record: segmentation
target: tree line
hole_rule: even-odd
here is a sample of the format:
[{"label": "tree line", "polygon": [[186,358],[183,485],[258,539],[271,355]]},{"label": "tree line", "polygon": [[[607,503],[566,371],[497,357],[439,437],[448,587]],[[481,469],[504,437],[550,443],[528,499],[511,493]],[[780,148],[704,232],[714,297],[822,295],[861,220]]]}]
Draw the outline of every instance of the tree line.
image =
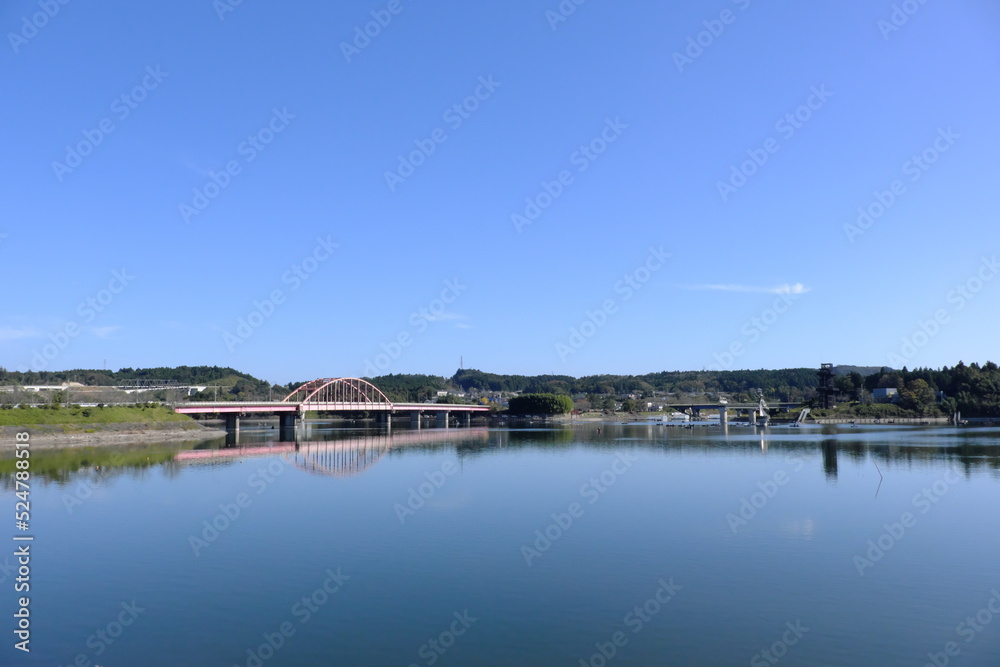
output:
[{"label": "tree line", "polygon": [[[435,399],[438,391],[494,393],[548,394],[568,396],[621,397],[631,394],[639,399],[688,394],[714,396],[723,394],[735,401],[756,400],[757,387],[772,401],[808,403],[816,398],[818,385],[817,368],[795,368],[774,370],[694,371],[664,371],[640,375],[618,375],[606,374],[581,377],[548,374],[532,376],[489,373],[474,369],[459,369],[451,378],[417,374],[396,374],[367,378],[395,402],[422,402]],[[920,415],[950,414],[957,410],[967,417],[1000,417],[1000,369],[994,362],[964,364],[960,362],[954,367],[902,369],[845,366],[834,368],[838,402],[853,402],[863,406],[873,404],[873,392],[879,388],[896,388],[899,393],[898,407]],[[180,384],[218,386],[195,396],[191,400],[278,400],[304,382],[273,384],[229,367],[207,366],[181,366],[111,371],[87,369],[17,372],[0,368],[0,385],[52,385],[77,382],[85,385],[111,387],[125,380],[153,379],[172,380]]]},{"label": "tree line", "polygon": [[814,395],[818,382],[815,369],[797,368],[798,369],[733,371],[665,371],[640,375],[595,375],[578,378],[560,375],[523,376],[519,375],[498,375],[471,369],[458,370],[452,378],[454,384],[466,391],[473,389],[489,392],[551,393],[572,395],[587,394],[606,396],[621,396],[634,393],[642,399],[671,394],[724,394],[740,399],[750,400],[756,397],[756,388],[762,388],[766,395],[788,403],[806,401]]}]

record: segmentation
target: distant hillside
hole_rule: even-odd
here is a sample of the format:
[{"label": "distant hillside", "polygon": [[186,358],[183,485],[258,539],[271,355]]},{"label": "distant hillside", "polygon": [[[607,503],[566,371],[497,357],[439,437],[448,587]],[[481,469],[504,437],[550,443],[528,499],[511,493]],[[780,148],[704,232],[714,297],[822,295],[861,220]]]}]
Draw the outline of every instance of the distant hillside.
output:
[{"label": "distant hillside", "polygon": [[[671,396],[682,400],[686,397],[724,394],[734,400],[755,400],[757,388],[762,389],[768,398],[789,402],[807,402],[815,397],[818,381],[816,367],[773,370],[703,371],[664,371],[639,375],[597,375],[578,378],[564,375],[507,375],[490,373],[474,369],[460,369],[450,378],[428,375],[388,375],[371,378],[393,401],[420,402],[434,398],[439,391],[507,392],[618,396],[634,394],[645,398]],[[960,362],[953,368],[900,370],[846,365],[835,366],[838,401],[869,403],[874,388],[898,388],[901,404],[918,414],[950,413],[957,409],[967,416],[1000,416],[1000,370],[993,362],[965,364]],[[195,396],[194,400],[260,400],[270,397],[277,400],[300,384],[274,385],[229,367],[204,366],[174,368],[122,369],[118,371],[84,370],[18,373],[0,369],[0,385],[59,384],[77,382],[92,386],[112,386],[124,380],[149,379],[172,380],[183,384],[208,385],[214,388]],[[162,392],[154,393],[152,398],[176,400]]]},{"label": "distant hillside", "polygon": [[[229,367],[207,366],[179,366],[142,369],[124,368],[117,371],[78,369],[63,371],[16,372],[0,369],[0,384],[21,386],[30,385],[56,385],[75,382],[88,386],[114,386],[128,380],[165,380],[187,385],[207,385],[219,387],[218,392],[212,389],[200,394],[198,398],[211,399],[217,396],[225,400],[254,400],[268,397],[272,389],[270,383]],[[286,388],[274,386],[278,393]]]},{"label": "distant hillside", "polygon": [[579,378],[557,375],[522,376],[518,375],[498,375],[471,369],[464,369],[456,372],[451,381],[465,390],[476,389],[483,391],[512,391],[537,393],[618,395],[635,393],[647,396],[670,394],[682,395],[689,394],[697,395],[722,393],[747,398],[759,387],[767,395],[786,401],[804,401],[812,397],[818,384],[817,369],[750,370],[744,371],[665,371],[640,375],[598,375]]},{"label": "distant hillside", "polygon": [[877,373],[882,373],[884,368],[889,372],[896,370],[889,367],[854,366],[850,365],[834,365],[834,373],[838,375],[849,375],[850,373],[855,372],[863,376],[868,376]]},{"label": "distant hillside", "polygon": [[437,391],[452,390],[456,389],[455,385],[445,378],[437,376],[413,374],[408,375],[400,374],[390,374],[390,375],[367,378],[370,382],[381,389],[392,402],[422,402],[436,398]]}]

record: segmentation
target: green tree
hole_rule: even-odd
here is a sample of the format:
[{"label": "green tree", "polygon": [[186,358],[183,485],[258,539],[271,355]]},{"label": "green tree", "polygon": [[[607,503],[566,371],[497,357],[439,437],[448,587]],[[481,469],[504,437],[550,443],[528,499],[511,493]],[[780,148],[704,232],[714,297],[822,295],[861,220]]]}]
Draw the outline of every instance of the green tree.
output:
[{"label": "green tree", "polygon": [[940,408],[944,414],[950,418],[957,411],[958,407],[956,399],[951,397],[947,397],[941,401]]},{"label": "green tree", "polygon": [[924,379],[916,379],[906,383],[899,392],[900,396],[899,405],[905,409],[913,411],[922,416],[926,413],[934,411],[935,399],[935,392]]},{"label": "green tree", "polygon": [[845,375],[835,377],[834,382],[835,386],[838,392],[844,396],[849,400],[854,400],[856,393],[852,377]]},{"label": "green tree", "polygon": [[572,400],[569,396],[546,393],[539,394],[525,394],[511,398],[509,402],[509,412],[522,415],[545,415],[564,414],[570,412],[573,408]]},{"label": "green tree", "polygon": [[626,412],[635,412],[638,408],[638,404],[635,399],[630,398],[626,398],[623,402],[622,406],[622,410]]}]

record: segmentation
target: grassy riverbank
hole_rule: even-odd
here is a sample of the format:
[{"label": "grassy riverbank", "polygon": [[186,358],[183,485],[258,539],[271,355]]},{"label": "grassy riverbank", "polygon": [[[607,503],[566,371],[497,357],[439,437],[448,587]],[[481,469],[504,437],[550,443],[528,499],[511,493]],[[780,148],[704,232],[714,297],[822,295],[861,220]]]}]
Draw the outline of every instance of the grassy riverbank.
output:
[{"label": "grassy riverbank", "polygon": [[152,404],[134,406],[74,407],[37,407],[4,409],[0,410],[0,426],[76,425],[81,426],[103,424],[119,424],[123,423],[146,424],[169,422],[194,422],[189,416],[175,413],[171,408]]},{"label": "grassy riverbank", "polygon": [[131,406],[82,407],[73,406],[0,409],[0,451],[12,449],[16,433],[27,430],[31,435],[31,443],[41,447],[73,447],[121,445],[140,443],[196,441],[225,436],[224,432],[204,426],[186,415],[176,414],[172,409],[156,404],[140,404]]}]

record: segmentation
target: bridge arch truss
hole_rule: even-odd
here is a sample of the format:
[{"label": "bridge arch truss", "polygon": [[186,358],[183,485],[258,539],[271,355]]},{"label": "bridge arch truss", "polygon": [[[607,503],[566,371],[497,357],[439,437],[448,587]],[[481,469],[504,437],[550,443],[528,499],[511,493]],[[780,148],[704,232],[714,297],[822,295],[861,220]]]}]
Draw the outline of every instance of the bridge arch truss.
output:
[{"label": "bridge arch truss", "polygon": [[355,378],[322,378],[305,383],[286,396],[281,402],[298,403],[303,411],[313,409],[329,409],[333,406],[347,406],[363,409],[393,410],[393,403],[379,388],[363,379]]}]

